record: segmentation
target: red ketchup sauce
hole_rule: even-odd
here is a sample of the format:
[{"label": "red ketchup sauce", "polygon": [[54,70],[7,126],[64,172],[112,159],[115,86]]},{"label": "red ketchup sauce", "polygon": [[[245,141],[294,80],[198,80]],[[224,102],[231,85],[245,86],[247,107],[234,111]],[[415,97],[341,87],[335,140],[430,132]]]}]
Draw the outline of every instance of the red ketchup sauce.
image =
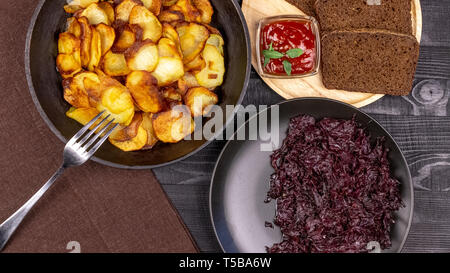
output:
[{"label": "red ketchup sauce", "polygon": [[[303,21],[282,20],[265,25],[261,32],[260,48],[262,65],[265,73],[279,75],[287,75],[282,61],[288,60],[292,65],[292,70],[291,75],[296,75],[309,73],[314,69],[316,60],[315,36],[311,22]],[[284,54],[289,50],[299,48],[303,50],[303,54],[301,56],[294,58],[290,58],[286,55],[280,58],[276,59],[271,58],[269,63],[264,67],[265,58],[262,51],[270,49],[270,45],[271,43],[274,50]]]}]

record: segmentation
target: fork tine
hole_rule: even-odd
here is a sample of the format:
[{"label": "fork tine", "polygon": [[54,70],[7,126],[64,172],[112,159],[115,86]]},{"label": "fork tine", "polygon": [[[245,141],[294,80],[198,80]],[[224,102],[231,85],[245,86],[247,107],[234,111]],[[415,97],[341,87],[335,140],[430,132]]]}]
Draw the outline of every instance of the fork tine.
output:
[{"label": "fork tine", "polygon": [[[108,138],[119,124],[116,124],[97,142],[93,148],[88,151],[88,156],[92,156],[100,147]],[[106,126],[105,128],[107,128]]]},{"label": "fork tine", "polygon": [[[84,143],[88,141],[90,137],[94,134],[111,115],[109,113],[96,127],[89,131],[89,133],[84,136],[82,140],[78,142],[80,146],[83,146]],[[109,124],[105,126],[109,126]]]},{"label": "fork tine", "polygon": [[82,148],[86,151],[88,151],[89,147],[93,145],[98,138],[103,134],[114,121],[116,119],[113,119],[97,133],[94,135],[88,143],[82,146]]},{"label": "fork tine", "polygon": [[100,113],[87,124],[73,137],[71,138],[67,144],[68,145],[73,145],[89,128],[106,112],[104,111],[103,111]]}]

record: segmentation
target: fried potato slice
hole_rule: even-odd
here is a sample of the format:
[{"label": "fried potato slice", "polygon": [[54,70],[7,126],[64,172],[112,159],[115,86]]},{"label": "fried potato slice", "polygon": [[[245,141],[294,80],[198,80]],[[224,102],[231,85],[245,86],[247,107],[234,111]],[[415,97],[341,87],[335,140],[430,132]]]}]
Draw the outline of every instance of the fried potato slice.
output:
[{"label": "fried potato slice", "polygon": [[106,89],[102,97],[102,103],[96,108],[100,111],[106,110],[109,114],[110,112],[113,119],[117,122],[124,125],[128,125],[131,121],[134,114],[134,105],[131,96],[127,90],[122,88],[116,87],[111,87]]},{"label": "fried potato slice", "polygon": [[96,29],[94,26],[91,26],[92,37],[91,41],[90,54],[90,60],[88,64],[88,70],[91,71],[95,71],[95,70],[98,66],[100,62],[102,54],[102,49],[101,38],[100,34]]},{"label": "fried potato slice", "polygon": [[135,6],[143,4],[139,1],[135,0],[123,0],[120,4],[116,6],[115,10],[116,14],[116,19],[125,22],[129,22],[130,13]]},{"label": "fried potato slice", "polygon": [[168,7],[175,4],[178,0],[162,0],[162,4],[164,7]]},{"label": "fried potato slice", "polygon": [[112,47],[114,43],[115,39],[115,32],[113,28],[109,26],[102,23],[100,23],[95,27],[98,32],[100,36],[101,44],[101,55],[104,56]]},{"label": "fried potato slice", "polygon": [[163,89],[162,93],[163,95],[163,96],[166,100],[177,101],[181,102],[183,99],[181,94],[174,89],[176,88],[170,87]]},{"label": "fried potato slice", "polygon": [[67,5],[64,6],[64,10],[68,13],[72,14],[83,9],[88,7],[89,6],[94,3],[98,3],[100,1],[98,0],[72,0],[74,1],[70,1]]},{"label": "fried potato slice", "polygon": [[83,8],[87,8],[89,6],[94,3],[98,3],[100,1],[98,0],[73,0],[69,2],[68,5],[72,5],[79,6]]},{"label": "fried potato slice", "polygon": [[156,68],[151,74],[158,80],[158,86],[166,86],[171,84],[175,82],[179,79],[184,75],[184,70],[183,63],[181,58],[175,57],[161,57]]},{"label": "fried potato slice", "polygon": [[158,18],[160,22],[164,23],[176,23],[185,21],[185,18],[182,12],[178,11],[167,10],[163,10],[159,15]]},{"label": "fried potato slice", "polygon": [[201,71],[206,65],[206,63],[202,57],[200,53],[195,59],[188,63],[184,65],[185,69],[185,71]]},{"label": "fried potato slice", "polygon": [[[66,116],[72,119],[73,119],[84,126],[84,125],[88,124],[91,120],[99,114],[99,112],[94,108],[78,108],[72,107],[66,112]],[[88,129],[92,130],[99,124],[102,119],[106,117],[105,115],[101,115],[103,116],[98,120],[94,122],[94,124]],[[98,133],[102,130],[97,128],[96,133]],[[103,132],[102,137],[104,134]]]},{"label": "fried potato slice", "polygon": [[65,32],[59,34],[58,45],[58,53],[63,54],[78,54],[78,58],[80,55],[81,45],[81,41],[72,34],[67,32]]},{"label": "fried potato slice", "polygon": [[[117,86],[110,86],[106,88],[102,96],[101,104],[109,111],[114,114],[118,114],[131,109],[134,111],[134,106],[131,96],[123,86],[115,85]],[[119,122],[122,123],[124,122]]]},{"label": "fried potato slice", "polygon": [[158,43],[158,53],[160,57],[175,57],[181,59],[181,56],[179,52],[175,43],[171,39],[167,38],[161,38]]},{"label": "fried potato slice", "polygon": [[84,79],[83,80],[83,85],[88,95],[89,99],[89,103],[91,107],[96,108],[101,102],[102,93],[104,89],[104,87],[101,82],[99,78],[97,79],[86,78]]},{"label": "fried potato slice", "polygon": [[156,137],[161,141],[167,143],[175,143],[179,142],[189,135],[193,132],[195,128],[195,124],[192,118],[188,108],[185,106],[176,106],[170,110],[154,115],[153,120],[153,126]]},{"label": "fried potato slice", "polygon": [[109,140],[111,144],[115,146],[123,151],[128,152],[141,150],[147,143],[147,131],[141,127],[140,128],[139,126],[137,135],[133,139],[126,141],[117,141],[110,138]]},{"label": "fried potato slice", "polygon": [[225,71],[224,57],[220,53],[218,48],[210,44],[206,44],[204,49],[202,53],[202,56],[206,63],[206,67],[196,74],[195,72],[195,77],[200,85],[209,89],[212,89],[216,87],[222,85]]},{"label": "fried potato slice", "polygon": [[154,71],[158,64],[159,60],[158,47],[153,42],[149,40],[144,40],[146,41],[136,43],[128,49],[126,50],[125,55],[128,67],[133,71],[142,70],[150,72]]},{"label": "fried potato slice", "polygon": [[174,42],[177,46],[179,45],[180,41],[180,39],[178,33],[174,27],[168,23],[162,23],[163,30],[162,35],[163,38],[167,38]]},{"label": "fried potato slice", "polygon": [[162,37],[165,38],[167,38],[174,42],[178,51],[180,56],[182,57],[182,52],[180,43],[180,39],[178,35],[178,33],[173,26],[168,23],[162,23],[163,29]]},{"label": "fried potato slice", "polygon": [[174,5],[170,6],[169,10],[173,11],[177,11],[181,12],[184,16],[186,21],[191,22],[200,22],[201,20],[201,14],[199,10],[193,5],[192,0],[178,0]]},{"label": "fried potato slice", "polygon": [[72,107],[66,112],[66,116],[74,120],[83,125],[83,126],[87,124],[95,117],[99,114],[98,110],[94,108],[78,108]]},{"label": "fried potato slice", "polygon": [[153,14],[157,16],[160,14],[161,10],[162,4],[161,0],[141,0],[145,7],[150,10]]},{"label": "fried potato slice", "polygon": [[207,24],[203,24],[202,22],[202,25],[206,27],[210,33],[210,34],[214,34],[221,35],[220,31],[216,28],[211,26],[212,25]]},{"label": "fried potato slice", "polygon": [[149,113],[143,113],[143,120],[141,124],[141,127],[145,130],[147,131],[147,141],[146,145],[141,149],[145,150],[152,149],[156,144],[158,141],[157,136],[156,138],[155,133],[153,127],[153,122],[152,120],[153,114]]},{"label": "fried potato slice", "polygon": [[64,5],[64,9],[66,13],[73,14],[82,9],[82,7],[78,5],[71,5],[67,4],[69,5]]},{"label": "fried potato slice", "polygon": [[213,92],[203,87],[196,87],[188,90],[184,98],[185,105],[189,107],[191,113],[194,117],[201,116],[206,114],[211,110],[207,107],[218,104],[218,96]]},{"label": "fried potato slice", "polygon": [[144,31],[143,30],[139,25],[135,24],[131,24],[130,26],[129,24],[130,29],[135,33],[136,41],[143,41],[143,35]]},{"label": "fried potato slice", "polygon": [[197,21],[203,23],[207,24],[211,23],[212,17],[214,13],[213,7],[212,6],[209,0],[192,0],[192,3],[195,8],[200,12],[200,20]]},{"label": "fried potato slice", "polygon": [[128,25],[124,25],[119,31],[119,36],[117,40],[113,46],[112,51],[116,53],[123,53],[135,43],[137,39],[136,40],[136,35],[132,28]]},{"label": "fried potato slice", "polygon": [[222,56],[224,55],[224,42],[223,37],[219,34],[211,34],[208,39],[206,43],[212,45],[213,45],[218,48]]},{"label": "fried potato slice", "polygon": [[68,103],[77,108],[91,108],[89,97],[84,85],[84,79],[88,77],[92,80],[99,83],[99,79],[96,73],[90,72],[83,72],[76,74],[73,78],[65,79],[63,82],[64,98]]},{"label": "fried potato slice", "polygon": [[98,5],[106,14],[110,23],[112,24],[115,20],[115,12],[113,7],[111,3],[105,1],[103,2],[98,3]]},{"label": "fried potato slice", "polygon": [[73,34],[75,37],[80,39],[81,35],[81,26],[76,17],[71,17],[67,19],[66,28],[66,32]]},{"label": "fried potato slice", "polygon": [[106,111],[106,113],[111,115],[111,118],[114,118],[117,123],[127,126],[131,123],[135,111],[134,107],[134,103],[130,93],[126,87],[116,80],[104,75],[97,70],[96,73],[98,74],[100,82],[95,82],[88,78],[84,78],[84,85],[90,98],[91,105],[95,106],[99,112]]},{"label": "fried potato slice", "polygon": [[144,40],[149,39],[155,43],[161,38],[162,34],[162,26],[157,17],[153,13],[143,6],[138,5],[133,8],[130,14],[129,19],[129,23],[138,25],[143,31],[142,38]]},{"label": "fried potato slice", "polygon": [[127,126],[119,125],[113,132],[110,136],[109,139],[118,142],[122,142],[131,140],[137,136],[138,134],[138,130],[141,125],[143,121],[143,117],[142,113],[138,112],[136,112],[133,118],[131,123]]},{"label": "fried potato slice", "polygon": [[111,23],[109,20],[107,13],[96,3],[93,3],[81,12],[80,17],[86,17],[91,25],[96,25],[102,23],[107,24],[105,25],[110,25]]},{"label": "fried potato slice", "polygon": [[129,74],[131,72],[127,65],[127,63],[124,54],[120,53],[113,53],[112,51],[108,51],[103,58],[102,63],[103,70],[107,75],[116,77],[121,76],[125,76]]},{"label": "fried potato slice", "polygon": [[200,86],[195,77],[195,75],[189,72],[186,72],[184,76],[180,79],[178,80],[178,84],[177,82],[179,92],[183,95],[188,91],[188,89],[195,87],[199,87]]},{"label": "fried potato slice", "polygon": [[56,59],[56,64],[59,72],[64,79],[72,77],[74,75],[80,71],[81,71],[81,65],[72,54],[59,54]]},{"label": "fried potato slice", "polygon": [[139,109],[145,112],[156,113],[162,111],[164,106],[162,97],[158,89],[157,85],[157,81],[149,72],[143,71],[134,71],[127,76],[126,85]]},{"label": "fried potato slice", "polygon": [[86,17],[82,17],[78,19],[78,20],[81,30],[81,63],[82,67],[88,67],[90,60],[91,49],[92,39],[92,29],[89,24],[88,20]]},{"label": "fried potato slice", "polygon": [[190,23],[190,24],[177,27],[176,29],[179,35],[180,41],[180,45],[182,50],[183,56],[183,63],[188,63],[194,60],[202,51],[209,37],[209,33],[206,27],[195,23]]}]

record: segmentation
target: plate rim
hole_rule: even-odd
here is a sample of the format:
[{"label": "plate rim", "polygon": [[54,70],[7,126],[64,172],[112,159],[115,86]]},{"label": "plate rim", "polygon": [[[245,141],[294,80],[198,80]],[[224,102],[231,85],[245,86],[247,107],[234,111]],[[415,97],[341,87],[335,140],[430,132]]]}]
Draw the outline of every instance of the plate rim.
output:
[{"label": "plate rim", "polygon": [[[27,80],[28,90],[32,98],[34,105],[47,126],[59,140],[65,144],[69,141],[60,132],[49,118],[42,107],[36,94],[31,74],[31,55],[31,42],[36,23],[43,6],[47,0],[39,0],[39,1],[34,11],[27,31],[25,44],[24,57],[25,75]],[[234,116],[236,115],[238,108],[236,107],[223,125],[222,129],[215,133],[213,137],[208,140],[191,152],[183,156],[164,163],[153,165],[138,165],[130,166],[128,165],[115,163],[93,156],[90,160],[106,166],[122,169],[143,170],[153,169],[170,165],[188,158],[202,150],[217,138],[228,126],[232,122],[234,122]],[[247,49],[247,61],[245,79],[243,84],[242,91],[236,104],[236,106],[241,105],[243,100],[246,95],[250,81],[251,71],[252,71],[251,58],[251,45],[249,29],[243,13],[238,4],[233,0],[228,0],[234,7],[237,12],[243,28]]]},{"label": "plate rim", "polygon": [[300,98],[296,98],[283,101],[273,105],[253,115],[243,124],[236,129],[231,139],[227,141],[219,155],[214,167],[210,182],[209,193],[209,202],[208,200],[210,218],[211,224],[213,228],[216,239],[220,247],[224,253],[228,253],[223,246],[222,242],[218,234],[215,223],[212,208],[212,194],[214,186],[214,182],[219,165],[229,145],[236,140],[234,139],[238,131],[248,124],[253,119],[257,117],[262,113],[271,109],[275,106],[280,106],[284,104],[293,103],[298,101],[313,100],[319,100],[333,102],[352,108],[363,115],[367,117],[380,127],[392,140],[394,145],[399,149],[401,157],[407,167],[407,175],[411,189],[411,196],[410,194],[411,202],[407,227],[401,243],[396,253],[401,253],[409,235],[414,215],[414,186],[408,162],[405,157],[401,148],[391,134],[374,118],[360,109],[350,104],[333,99],[318,97],[304,97]]}]

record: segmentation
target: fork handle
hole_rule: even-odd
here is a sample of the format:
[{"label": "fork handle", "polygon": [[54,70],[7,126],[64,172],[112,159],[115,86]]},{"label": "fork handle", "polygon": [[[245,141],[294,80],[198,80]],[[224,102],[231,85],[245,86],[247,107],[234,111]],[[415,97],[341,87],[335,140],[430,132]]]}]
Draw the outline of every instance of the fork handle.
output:
[{"label": "fork handle", "polygon": [[0,252],[3,249],[12,235],[32,208],[37,202],[46,192],[53,184],[56,180],[65,170],[65,166],[64,165],[59,168],[51,178],[45,183],[43,187],[39,189],[39,191],[35,194],[19,209],[4,222],[0,226]]}]

